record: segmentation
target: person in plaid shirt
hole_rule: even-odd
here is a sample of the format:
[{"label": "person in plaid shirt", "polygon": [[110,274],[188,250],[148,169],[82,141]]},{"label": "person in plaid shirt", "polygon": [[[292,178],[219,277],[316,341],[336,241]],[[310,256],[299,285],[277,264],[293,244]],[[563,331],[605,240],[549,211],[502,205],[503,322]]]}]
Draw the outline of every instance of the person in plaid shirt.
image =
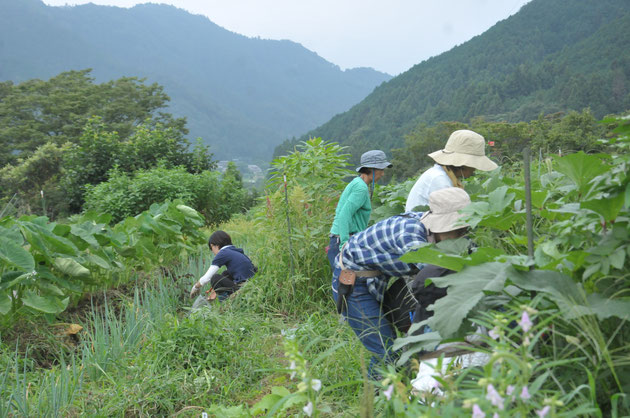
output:
[{"label": "person in plaid shirt", "polygon": [[[457,221],[462,216],[458,211],[470,203],[470,197],[463,189],[452,187],[433,192],[429,197],[429,212],[409,212],[386,219],[352,236],[343,248],[333,273],[332,286],[334,300],[338,300],[339,275],[342,267],[357,272],[356,280],[351,294],[346,297],[347,310],[344,314],[350,326],[372,356],[370,361],[369,374],[370,378],[378,378],[375,368],[379,362],[393,362],[394,358],[391,348],[395,334],[394,330],[383,310],[384,293],[390,277],[412,276],[424,265],[407,264],[399,260],[402,255],[428,242],[435,242],[460,236],[468,228]],[[360,277],[364,274],[371,277]]]}]

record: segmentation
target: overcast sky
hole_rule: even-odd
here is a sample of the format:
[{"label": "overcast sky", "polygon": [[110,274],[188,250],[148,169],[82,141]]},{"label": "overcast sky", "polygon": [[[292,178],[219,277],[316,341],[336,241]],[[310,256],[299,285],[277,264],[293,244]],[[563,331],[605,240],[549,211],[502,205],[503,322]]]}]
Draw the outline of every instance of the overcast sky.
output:
[{"label": "overcast sky", "polygon": [[[205,15],[215,23],[231,31],[248,36],[272,39],[288,39],[299,43],[341,68],[370,67],[395,75],[428,58],[437,55],[482,33],[497,22],[517,12],[528,0],[279,0],[154,0],[153,3],[168,3],[193,13]],[[148,1],[122,0],[43,0],[48,5],[71,5],[89,3],[127,7]]]}]

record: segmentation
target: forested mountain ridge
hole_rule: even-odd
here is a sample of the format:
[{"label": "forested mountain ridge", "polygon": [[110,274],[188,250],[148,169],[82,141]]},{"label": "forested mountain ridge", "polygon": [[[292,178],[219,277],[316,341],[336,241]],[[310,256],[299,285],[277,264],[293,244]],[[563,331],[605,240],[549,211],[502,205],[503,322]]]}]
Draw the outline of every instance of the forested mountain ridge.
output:
[{"label": "forested mountain ridge", "polygon": [[0,81],[9,80],[19,82],[33,78],[47,79],[65,71],[93,68],[92,74],[99,83],[124,76],[146,77],[148,83],[158,82],[172,99],[169,111],[177,117],[187,116],[190,137],[202,137],[218,158],[243,157],[267,159],[276,144],[284,138],[300,134],[324,122],[337,113],[346,110],[370,93],[374,87],[391,77],[386,74],[365,68],[342,71],[336,66],[296,43],[248,38],[225,30],[203,16],[193,15],[171,6],[146,4],[127,9],[90,4],[73,7],[48,7],[39,0],[0,0]]},{"label": "forested mountain ridge", "polygon": [[[404,136],[420,124],[454,120],[466,122],[480,115],[489,120],[529,121],[544,113],[590,108],[597,117],[630,108],[630,2],[623,0],[604,0],[596,2],[585,0],[533,0],[511,17],[498,23],[483,34],[438,56],[428,59],[379,87],[360,103],[300,138],[320,137],[347,145],[356,158],[363,150],[374,148],[390,149],[402,146]],[[283,154],[295,144],[294,139],[277,148],[275,154]]]}]

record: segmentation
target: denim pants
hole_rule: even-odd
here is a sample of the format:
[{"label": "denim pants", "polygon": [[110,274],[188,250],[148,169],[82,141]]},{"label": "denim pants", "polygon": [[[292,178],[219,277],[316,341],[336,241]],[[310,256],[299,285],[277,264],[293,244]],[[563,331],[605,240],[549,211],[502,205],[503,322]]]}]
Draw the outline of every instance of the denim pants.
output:
[{"label": "denim pants", "polygon": [[335,235],[331,235],[327,255],[331,267],[331,271],[334,271],[335,267],[336,258],[338,257],[340,240],[339,236]]},{"label": "denim pants", "polygon": [[[371,379],[378,379],[379,375],[374,368],[396,361],[391,349],[395,335],[393,328],[384,314],[382,306],[368,290],[365,278],[357,278],[354,287],[352,294],[347,297],[347,310],[344,314],[350,326],[368,351],[372,354],[367,376]],[[340,267],[335,267],[332,281],[333,297],[337,302]]]}]

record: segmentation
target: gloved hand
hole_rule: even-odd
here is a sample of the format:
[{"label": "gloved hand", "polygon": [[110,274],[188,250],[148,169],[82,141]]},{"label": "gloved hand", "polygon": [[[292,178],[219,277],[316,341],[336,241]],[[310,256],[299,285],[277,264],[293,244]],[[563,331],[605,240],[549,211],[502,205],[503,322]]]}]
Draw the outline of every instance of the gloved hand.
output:
[{"label": "gloved hand", "polygon": [[201,284],[198,282],[196,282],[194,286],[192,288],[190,293],[190,297],[193,298],[199,293],[201,288]]}]

